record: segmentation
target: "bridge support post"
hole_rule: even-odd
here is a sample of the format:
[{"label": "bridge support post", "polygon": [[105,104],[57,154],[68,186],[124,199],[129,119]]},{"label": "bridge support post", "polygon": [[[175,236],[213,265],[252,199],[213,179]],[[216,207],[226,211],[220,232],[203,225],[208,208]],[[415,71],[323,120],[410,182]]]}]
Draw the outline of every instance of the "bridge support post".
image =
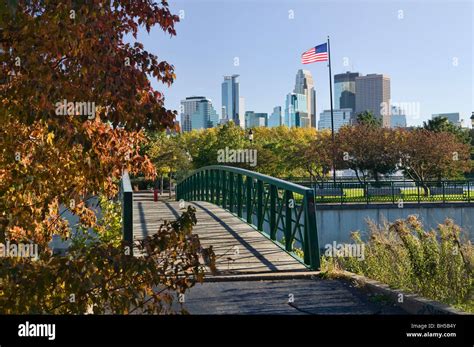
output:
[{"label": "bridge support post", "polygon": [[[316,216],[314,197],[314,194],[311,192],[306,192],[304,201],[305,225],[304,229],[305,231],[305,248],[304,252],[305,256],[305,262],[314,270],[320,269],[320,253],[318,237],[317,231]],[[307,252],[309,257],[306,257]]]},{"label": "bridge support post", "polygon": [[130,247],[130,255],[133,255],[133,192],[128,172],[124,171],[120,184],[120,192],[119,197],[121,198],[122,210],[122,227],[123,239]]}]

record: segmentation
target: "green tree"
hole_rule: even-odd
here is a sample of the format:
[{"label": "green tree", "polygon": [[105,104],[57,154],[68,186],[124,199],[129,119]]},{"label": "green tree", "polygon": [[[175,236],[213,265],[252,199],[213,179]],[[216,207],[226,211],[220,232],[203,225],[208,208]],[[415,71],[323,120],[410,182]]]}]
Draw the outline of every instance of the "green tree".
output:
[{"label": "green tree", "polygon": [[192,160],[191,156],[187,150],[182,138],[179,134],[173,135],[166,134],[166,132],[154,132],[149,136],[150,142],[146,152],[156,169],[157,173],[161,180],[161,188],[163,194],[163,184],[164,176],[168,177],[170,188],[171,186],[173,177],[179,180],[183,178],[188,173],[192,166],[191,160]]},{"label": "green tree", "polygon": [[382,125],[382,121],[374,116],[372,112],[367,110],[360,113],[356,116],[356,120],[357,124],[363,125],[371,127],[381,127]]},{"label": "green tree", "polygon": [[453,134],[463,143],[470,143],[471,139],[468,129],[464,129],[460,126],[458,126],[452,123],[445,117],[436,117],[423,123],[423,128],[430,131],[437,132],[448,132]]}]

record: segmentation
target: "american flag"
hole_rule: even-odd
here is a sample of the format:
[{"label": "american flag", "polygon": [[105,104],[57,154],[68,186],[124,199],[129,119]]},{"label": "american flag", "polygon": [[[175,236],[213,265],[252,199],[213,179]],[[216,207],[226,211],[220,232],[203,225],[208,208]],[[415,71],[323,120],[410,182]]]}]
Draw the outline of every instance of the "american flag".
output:
[{"label": "american flag", "polygon": [[328,60],[328,56],[327,43],[325,43],[314,47],[313,47],[302,54],[301,58],[302,62],[302,64],[307,64],[316,62],[321,61],[326,61]]}]

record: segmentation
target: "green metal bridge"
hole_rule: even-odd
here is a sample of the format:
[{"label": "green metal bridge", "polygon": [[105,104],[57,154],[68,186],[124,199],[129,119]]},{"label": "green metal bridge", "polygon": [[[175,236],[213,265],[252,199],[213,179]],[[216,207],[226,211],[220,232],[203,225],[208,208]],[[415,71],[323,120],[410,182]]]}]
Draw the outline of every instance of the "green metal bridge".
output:
[{"label": "green metal bridge", "polygon": [[320,260],[315,209],[314,193],[313,189],[247,170],[228,166],[208,166],[198,170],[177,185],[176,199],[183,201],[206,201],[221,207],[256,229],[286,252],[300,260],[310,269],[320,269]]},{"label": "green metal bridge", "polygon": [[162,197],[156,202],[151,191],[133,192],[128,175],[124,175],[121,186],[121,196],[123,212],[123,224],[124,240],[132,242],[152,234],[164,220],[176,219],[189,204],[196,208],[198,224],[193,228],[205,246],[212,246],[220,262],[221,274],[248,274],[280,272],[309,272],[320,269],[320,259],[313,189],[247,170],[226,166],[209,166],[198,169],[176,186],[175,201]]}]

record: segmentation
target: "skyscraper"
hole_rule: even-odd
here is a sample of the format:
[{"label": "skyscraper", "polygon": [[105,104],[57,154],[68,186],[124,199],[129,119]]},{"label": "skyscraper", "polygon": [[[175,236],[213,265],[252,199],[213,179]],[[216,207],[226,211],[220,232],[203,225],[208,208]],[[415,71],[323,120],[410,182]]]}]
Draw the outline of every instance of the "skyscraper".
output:
[{"label": "skyscraper", "polygon": [[307,116],[310,120],[306,126],[316,128],[316,94],[315,92],[313,78],[310,71],[301,69],[297,71],[294,93],[305,95],[307,104],[306,107]]},{"label": "skyscraper", "polygon": [[273,108],[273,111],[268,120],[268,127],[275,127],[279,126],[284,125],[284,119],[282,114],[282,110],[281,106],[277,106]]},{"label": "skyscraper", "polygon": [[351,108],[353,112],[356,110],[355,81],[359,74],[358,72],[351,72],[347,71],[346,73],[338,74],[334,75],[334,93],[335,109]]},{"label": "skyscraper", "polygon": [[385,104],[385,109],[390,110],[390,79],[388,76],[380,74],[369,74],[365,76],[359,76],[355,78],[355,104],[356,110],[354,114],[354,118],[359,114],[365,111],[370,111],[377,119],[381,119],[384,127],[390,127],[391,123],[390,118],[390,111],[386,112],[383,116],[381,111]]},{"label": "skyscraper", "polygon": [[225,118],[228,120],[233,120],[235,124],[244,127],[244,110],[241,110],[244,101],[243,98],[240,98],[239,85],[238,79],[239,75],[233,75],[231,76],[224,76],[224,80],[222,84],[222,110],[225,106]]},{"label": "skyscraper", "polygon": [[297,93],[289,93],[286,98],[285,117],[285,125],[289,127],[310,127],[311,121],[307,111],[307,100],[306,95]]},{"label": "skyscraper", "polygon": [[[343,109],[333,109],[334,127],[334,131],[336,132],[343,126],[349,124],[352,112],[352,108],[345,108]],[[322,130],[327,129],[331,130],[331,110],[325,110],[320,114],[320,118],[318,124],[318,130]]]},{"label": "skyscraper", "polygon": [[245,127],[248,128],[258,127],[263,126],[261,127],[266,127],[268,123],[268,114],[266,113],[256,113],[253,111],[246,111],[245,116]]},{"label": "skyscraper", "polygon": [[391,123],[390,127],[393,128],[406,128],[407,126],[406,115],[404,110],[400,107],[396,106],[392,106],[391,109],[391,115],[390,119]]},{"label": "skyscraper", "polygon": [[211,100],[208,99],[202,96],[193,96],[181,101],[181,128],[183,132],[190,131],[194,129],[203,129],[217,126],[219,119],[218,115],[213,106]]}]

